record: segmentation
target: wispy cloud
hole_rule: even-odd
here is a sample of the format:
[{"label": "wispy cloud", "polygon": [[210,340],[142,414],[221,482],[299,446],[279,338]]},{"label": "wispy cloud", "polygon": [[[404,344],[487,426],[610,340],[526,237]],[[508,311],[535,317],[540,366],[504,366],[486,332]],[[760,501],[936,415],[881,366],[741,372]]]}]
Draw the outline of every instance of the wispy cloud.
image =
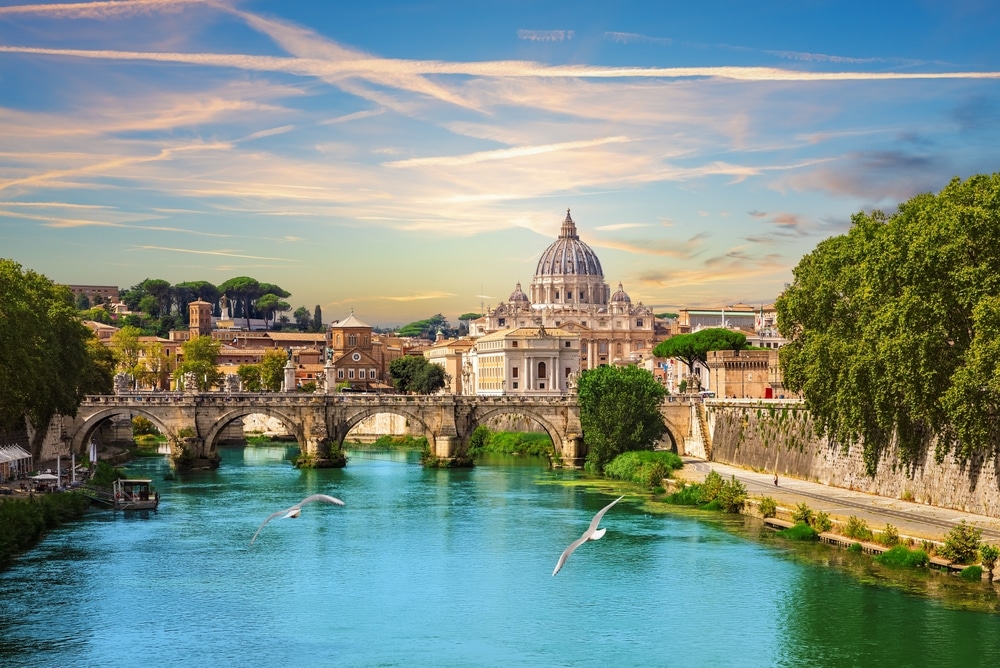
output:
[{"label": "wispy cloud", "polygon": [[186,6],[206,4],[204,0],[112,0],[107,1],[21,5],[0,7],[0,16],[29,14],[50,16],[60,18],[106,19],[111,18],[126,18],[157,13],[179,11]]},{"label": "wispy cloud", "polygon": [[519,39],[529,41],[556,42],[568,41],[574,38],[574,30],[539,30],[519,29],[517,33]]},{"label": "wispy cloud", "polygon": [[413,294],[401,296],[379,296],[371,297],[371,299],[401,302],[423,301],[430,300],[443,299],[456,296],[454,293],[439,291],[441,292],[433,292]]},{"label": "wispy cloud", "polygon": [[627,229],[650,227],[650,224],[642,223],[620,223],[618,224],[604,225],[593,228],[598,231],[615,231]]},{"label": "wispy cloud", "polygon": [[621,32],[604,32],[605,39],[613,42],[625,44],[640,43],[649,43],[667,46],[674,43],[673,38],[653,37],[637,33]]},{"label": "wispy cloud", "polygon": [[416,158],[385,163],[389,167],[411,167],[436,165],[451,166],[456,166],[494,160],[500,160],[538,155],[546,153],[584,148],[631,141],[628,137],[619,136],[588,140],[533,146],[526,146],[480,152],[456,156],[447,156],[420,158]]},{"label": "wispy cloud", "polygon": [[258,256],[240,253],[230,249],[208,250],[187,249],[148,245],[139,245],[131,247],[136,250],[169,252],[200,255],[228,257],[259,260],[288,263],[298,263],[298,260],[285,258]]}]

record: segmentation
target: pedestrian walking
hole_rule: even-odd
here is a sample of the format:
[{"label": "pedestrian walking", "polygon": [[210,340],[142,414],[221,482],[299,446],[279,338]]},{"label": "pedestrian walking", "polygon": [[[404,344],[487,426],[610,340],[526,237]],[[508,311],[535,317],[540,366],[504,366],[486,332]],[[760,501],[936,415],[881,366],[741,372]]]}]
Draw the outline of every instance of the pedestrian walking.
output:
[{"label": "pedestrian walking", "polygon": [[778,477],[776,473],[775,473],[773,481],[775,486],[778,486]]}]

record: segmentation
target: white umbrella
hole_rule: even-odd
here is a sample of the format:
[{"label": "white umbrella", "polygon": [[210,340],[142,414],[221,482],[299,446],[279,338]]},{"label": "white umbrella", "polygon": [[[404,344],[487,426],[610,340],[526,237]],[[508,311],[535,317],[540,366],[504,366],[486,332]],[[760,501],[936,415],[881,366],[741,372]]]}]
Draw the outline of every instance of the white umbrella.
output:
[{"label": "white umbrella", "polygon": [[49,482],[56,481],[59,479],[56,475],[50,474],[41,474],[30,479],[32,480],[40,482]]}]

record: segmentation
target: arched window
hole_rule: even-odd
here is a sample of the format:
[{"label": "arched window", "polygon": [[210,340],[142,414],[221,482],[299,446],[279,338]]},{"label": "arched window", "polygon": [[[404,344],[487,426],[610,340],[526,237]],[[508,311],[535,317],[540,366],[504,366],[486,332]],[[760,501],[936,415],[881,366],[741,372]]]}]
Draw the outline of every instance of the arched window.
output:
[{"label": "arched window", "polygon": [[357,346],[357,335],[352,333],[348,335],[348,345],[352,347]]},{"label": "arched window", "polygon": [[538,379],[546,378],[546,362],[538,362]]},{"label": "arched window", "polygon": [[622,354],[622,345],[621,343],[617,343],[616,346],[616,354]]}]

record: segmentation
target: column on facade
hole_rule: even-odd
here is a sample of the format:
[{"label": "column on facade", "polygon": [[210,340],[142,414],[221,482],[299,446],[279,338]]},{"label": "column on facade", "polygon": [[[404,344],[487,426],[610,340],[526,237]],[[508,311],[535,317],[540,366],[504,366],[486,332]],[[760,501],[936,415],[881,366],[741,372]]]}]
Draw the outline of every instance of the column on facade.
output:
[{"label": "column on facade", "polygon": [[525,389],[529,390],[533,389],[533,359],[526,355],[525,355],[524,359],[525,363]]},{"label": "column on facade", "polygon": [[550,358],[550,386],[552,390],[559,391],[559,381],[560,371],[557,357],[555,358]]}]

